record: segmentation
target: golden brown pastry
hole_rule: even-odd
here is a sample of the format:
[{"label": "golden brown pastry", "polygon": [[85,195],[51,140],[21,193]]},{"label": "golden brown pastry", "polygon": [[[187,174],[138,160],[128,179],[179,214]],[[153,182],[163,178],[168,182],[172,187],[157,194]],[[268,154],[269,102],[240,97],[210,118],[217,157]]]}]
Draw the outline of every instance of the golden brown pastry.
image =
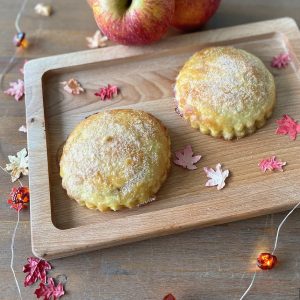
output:
[{"label": "golden brown pastry", "polygon": [[130,208],[140,204],[147,203],[157,192],[167,177],[170,166],[170,139],[166,128],[161,122],[153,116],[145,112],[129,109],[118,109],[109,111],[104,111],[91,116],[79,123],[67,140],[60,162],[60,174],[62,178],[62,184],[71,198],[75,199],[78,203],[91,209],[98,209],[102,211],[110,209],[115,211],[123,207]]},{"label": "golden brown pastry", "polygon": [[190,123],[193,128],[199,129],[202,133],[226,139],[239,138],[251,133],[265,124],[266,119],[270,117],[276,100],[275,85],[274,79],[272,75],[267,69],[259,58],[243,50],[230,47],[210,47],[202,50],[194,54],[185,64],[181,70],[176,80],[175,91],[175,99],[178,106],[178,110]]}]

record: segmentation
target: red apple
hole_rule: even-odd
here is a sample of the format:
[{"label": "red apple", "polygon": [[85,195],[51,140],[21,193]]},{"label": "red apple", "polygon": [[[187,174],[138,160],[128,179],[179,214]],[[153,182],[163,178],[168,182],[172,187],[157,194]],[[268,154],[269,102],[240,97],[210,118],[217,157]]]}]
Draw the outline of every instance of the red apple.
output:
[{"label": "red apple", "polygon": [[92,5],[95,19],[97,24],[101,30],[110,40],[127,45],[142,45],[151,43],[160,39],[167,31],[173,18],[175,7],[175,0],[93,0],[89,0]]},{"label": "red apple", "polygon": [[175,12],[174,17],[172,21],[172,25],[177,28],[181,30],[186,30],[188,31],[197,29],[206,23],[214,14],[218,8],[220,4],[221,0],[175,0]]}]

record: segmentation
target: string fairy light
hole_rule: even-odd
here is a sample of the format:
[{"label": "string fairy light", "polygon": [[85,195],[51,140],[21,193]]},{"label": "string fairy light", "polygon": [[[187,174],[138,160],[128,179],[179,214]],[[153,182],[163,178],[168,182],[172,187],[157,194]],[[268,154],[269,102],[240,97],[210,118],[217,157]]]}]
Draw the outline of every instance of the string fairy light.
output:
[{"label": "string fairy light", "polygon": [[[2,90],[3,79],[14,62],[17,56],[19,49],[27,48],[28,44],[26,37],[26,33],[21,30],[20,23],[21,18],[25,8],[29,0],[24,0],[17,14],[14,25],[16,30],[16,33],[13,39],[13,42],[16,48],[14,55],[10,59],[0,74],[0,89]],[[258,262],[256,266],[264,270],[271,269],[273,268],[277,261],[277,259],[274,255],[276,249],[278,244],[279,236],[280,231],[283,225],[291,214],[300,206],[300,202],[293,207],[281,222],[278,226],[276,236],[272,253],[261,253],[257,259],[262,258],[265,265],[260,267]],[[14,254],[15,240],[17,231],[20,221],[20,209],[17,212],[17,221],[13,231],[11,242],[11,257],[10,266],[16,285],[18,291],[19,297],[22,300],[22,296],[19,283],[18,282],[14,268]],[[244,299],[254,285],[258,270],[256,269],[252,277],[251,281],[249,285],[243,294],[240,298],[240,300]],[[10,175],[4,168],[0,166],[0,169],[7,174]],[[20,187],[24,187],[22,183],[19,178],[18,181]]]},{"label": "string fairy light", "polygon": [[[22,296],[19,283],[17,279],[16,274],[14,268],[14,254],[15,240],[16,234],[20,221],[20,210],[17,210],[17,221],[13,231],[10,248],[11,250],[11,254],[10,267],[15,281],[19,296],[20,300],[24,299],[22,297]],[[1,165],[0,168],[0,169],[7,174],[10,175],[10,173],[5,170]],[[22,188],[23,186],[23,185],[19,178],[18,180],[19,184]]]},{"label": "string fairy light", "polygon": [[[29,0],[24,0],[17,14],[15,21],[15,27],[17,32],[13,39],[13,43],[17,48],[14,54],[10,59],[6,66],[3,69],[0,75],[0,89],[2,90],[3,79],[6,74],[14,62],[17,56],[18,48],[26,48],[28,45],[25,32],[22,31],[20,27],[20,19],[28,1]],[[13,231],[10,248],[11,250],[11,255],[10,266],[15,282],[18,291],[19,299],[22,300],[22,294],[20,288],[19,282],[18,282],[14,268],[14,253],[16,233],[20,222],[20,210],[17,210],[17,221]],[[0,166],[1,170],[7,174],[10,175],[4,168]],[[18,182],[20,187],[24,187],[22,183],[18,178]]]},{"label": "string fairy light", "polygon": [[300,203],[300,202],[296,204],[292,209],[285,217],[278,227],[275,241],[274,246],[272,253],[273,255],[277,247],[278,239],[280,230],[282,226],[290,215],[299,207]]},{"label": "string fairy light", "polygon": [[[278,227],[277,230],[276,236],[272,253],[261,253],[257,259],[257,266],[262,269],[264,270],[268,270],[273,268],[277,262],[277,259],[275,255],[274,257],[274,253],[277,247],[279,235],[281,229],[283,225],[291,214],[300,206],[300,202],[298,202],[289,212],[281,222]],[[256,278],[257,270],[255,270],[254,275],[253,273],[252,279],[250,284],[244,293],[239,300],[243,300],[248,293],[251,289],[254,283]],[[263,261],[264,265],[262,266],[259,265],[259,259],[263,257]]]},{"label": "string fairy light", "polygon": [[2,87],[3,79],[6,74],[14,62],[18,52],[18,48],[25,48],[28,46],[28,42],[26,39],[26,33],[21,30],[20,25],[20,20],[24,10],[28,1],[29,0],[24,0],[17,14],[14,25],[15,25],[16,32],[17,32],[13,39],[14,44],[17,48],[14,54],[10,59],[7,65],[5,66],[0,75],[0,87],[2,91]]},{"label": "string fairy light", "polygon": [[22,296],[19,284],[15,273],[14,266],[14,253],[15,239],[17,230],[19,225],[20,219],[20,210],[18,210],[17,213],[17,220],[13,233],[11,243],[11,256],[10,267],[13,274],[16,285],[18,292],[20,300],[22,300]]},{"label": "string fairy light", "polygon": [[15,22],[15,27],[17,31],[17,33],[18,33],[22,32],[20,28],[20,25],[19,24],[21,16],[23,12],[28,1],[29,0],[24,0],[22,5],[16,17]]},{"label": "string fairy light", "polygon": [[256,277],[257,271],[254,272],[254,273],[250,284],[244,293],[241,297],[240,300],[244,299],[244,298],[248,293],[252,287],[254,283]]}]

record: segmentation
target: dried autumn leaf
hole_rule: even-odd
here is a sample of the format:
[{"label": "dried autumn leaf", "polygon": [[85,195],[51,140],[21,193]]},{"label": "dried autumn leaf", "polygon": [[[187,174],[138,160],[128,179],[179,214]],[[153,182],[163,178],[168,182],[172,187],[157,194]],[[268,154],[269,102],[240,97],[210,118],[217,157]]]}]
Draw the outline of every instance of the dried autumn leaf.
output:
[{"label": "dried autumn leaf", "polygon": [[226,179],[229,175],[229,170],[225,170],[223,171],[219,162],[216,166],[216,170],[213,170],[215,169],[205,167],[204,170],[204,171],[209,179],[206,183],[205,187],[206,186],[210,187],[211,186],[217,186],[217,189],[220,190],[225,187],[225,181]]},{"label": "dried autumn leaf", "polygon": [[26,148],[25,148],[18,152],[16,156],[13,156],[9,155],[8,158],[10,162],[9,164],[6,164],[6,168],[5,169],[10,172],[12,182],[13,182],[20,178],[21,175],[28,175],[28,159],[27,152]]},{"label": "dried autumn leaf", "polygon": [[4,93],[10,95],[10,96],[14,96],[15,100],[18,101],[23,97],[25,92],[24,87],[24,81],[20,79],[19,78],[17,82],[10,82],[10,88],[4,91]]},{"label": "dried autumn leaf", "polygon": [[118,87],[113,85],[108,84],[107,87],[104,87],[100,88],[99,92],[96,92],[95,95],[96,96],[100,97],[101,100],[112,99],[114,95],[117,95],[118,93]]},{"label": "dried autumn leaf", "polygon": [[24,281],[24,287],[29,286],[33,284],[38,280],[42,280],[42,283],[46,283],[47,279],[47,276],[46,271],[51,270],[51,264],[46,261],[38,258],[32,257],[27,258],[28,263],[24,265],[23,270],[24,273],[28,273],[25,278]]},{"label": "dried autumn leaf", "polygon": [[201,155],[199,155],[193,156],[192,146],[191,145],[187,145],[183,150],[176,151],[175,153],[176,159],[173,160],[173,162],[177,165],[182,166],[180,167],[186,168],[190,170],[194,170],[198,168],[194,165],[194,164],[198,162],[201,158]]},{"label": "dried autumn leaf", "polygon": [[47,300],[56,300],[58,299],[65,294],[64,288],[62,283],[60,283],[56,286],[54,282],[53,278],[50,277],[48,280],[48,283],[46,284],[42,282],[40,283],[39,288],[36,289],[34,293],[36,294],[37,298],[45,297],[42,299]]},{"label": "dried autumn leaf", "polygon": [[289,115],[285,114],[287,115],[283,115],[282,119],[276,121],[278,128],[277,128],[275,133],[277,134],[284,135],[289,135],[291,140],[295,140],[297,136],[298,133],[300,133],[300,124],[299,124],[292,118]]},{"label": "dried autumn leaf", "polygon": [[276,170],[283,171],[283,166],[287,165],[286,164],[286,162],[282,162],[281,160],[277,160],[276,157],[277,156],[272,156],[272,157],[264,159],[258,165],[262,172],[266,172],[268,170],[273,171],[271,170]]},{"label": "dried autumn leaf", "polygon": [[79,82],[75,79],[72,78],[67,81],[62,82],[60,83],[64,85],[64,89],[67,93],[75,95],[79,95],[80,93],[84,92],[84,90],[81,86]]},{"label": "dried autumn leaf", "polygon": [[28,206],[30,199],[29,188],[24,186],[17,188],[12,188],[9,199],[8,198],[7,202],[10,206],[12,208],[18,211],[20,211]]},{"label": "dried autumn leaf", "polygon": [[102,34],[100,30],[97,30],[93,36],[91,37],[86,37],[87,42],[88,42],[87,46],[92,49],[94,48],[98,48],[107,46],[108,37]]},{"label": "dried autumn leaf", "polygon": [[271,64],[272,67],[275,68],[279,69],[284,68],[288,66],[291,60],[290,54],[288,52],[286,53],[282,53],[274,57],[273,58]]}]

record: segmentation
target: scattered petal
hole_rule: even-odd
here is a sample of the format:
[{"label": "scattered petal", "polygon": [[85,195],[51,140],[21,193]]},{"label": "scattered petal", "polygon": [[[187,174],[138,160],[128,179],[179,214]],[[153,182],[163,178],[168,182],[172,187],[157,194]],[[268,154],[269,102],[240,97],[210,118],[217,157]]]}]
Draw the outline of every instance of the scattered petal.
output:
[{"label": "scattered petal", "polygon": [[199,155],[193,156],[192,146],[191,145],[187,145],[184,149],[175,152],[176,159],[173,160],[173,162],[177,165],[181,166],[190,170],[194,170],[198,168],[193,164],[195,164],[201,159],[201,155]]},{"label": "scattered petal", "polygon": [[93,36],[91,37],[86,37],[88,44],[87,43],[88,48],[99,48],[107,46],[108,37],[102,34],[100,30],[97,30]]},{"label": "scattered petal", "polygon": [[23,125],[17,130],[21,132],[27,133],[27,127],[24,125]]},{"label": "scattered petal", "polygon": [[52,13],[52,7],[49,5],[42,3],[38,3],[35,7],[34,9],[36,13],[42,16],[46,16],[47,17],[51,15]]},{"label": "scattered petal", "polygon": [[275,133],[281,135],[289,135],[291,140],[295,140],[297,136],[298,133],[300,133],[300,124],[299,124],[292,118],[289,115],[285,114],[287,115],[283,115],[282,119],[276,121],[278,128],[277,128]]},{"label": "scattered petal", "polygon": [[283,166],[287,165],[286,164],[286,162],[282,162],[282,161],[276,159],[276,156],[271,156],[273,157],[267,158],[262,160],[258,165],[262,172],[266,172],[268,170],[272,171],[273,170],[278,170],[283,171]]},{"label": "scattered petal", "polygon": [[67,93],[75,95],[79,95],[80,93],[84,92],[84,90],[81,86],[79,82],[75,79],[71,78],[70,80],[62,82],[60,83],[64,85],[64,89]]},{"label": "scattered petal", "polygon": [[15,100],[18,101],[23,97],[25,92],[24,91],[24,81],[20,79],[19,78],[17,82],[10,82],[10,88],[3,92],[6,94],[11,95],[9,96],[14,96]]},{"label": "scattered petal", "polygon": [[33,284],[38,280],[42,280],[42,284],[47,282],[47,276],[46,272],[47,270],[51,270],[52,268],[51,264],[44,260],[38,258],[32,257],[28,257],[30,258],[27,258],[28,263],[24,265],[23,270],[24,273],[28,273],[25,278],[24,281],[24,285],[25,287],[29,286]]},{"label": "scattered petal", "polygon": [[22,67],[19,69],[20,73],[24,75],[24,67],[25,65],[28,61],[29,60],[25,60]]},{"label": "scattered petal", "polygon": [[166,295],[163,299],[164,300],[176,300],[176,298],[171,294]]},{"label": "scattered petal", "polygon": [[5,169],[10,172],[12,182],[13,182],[20,178],[21,175],[28,175],[28,159],[27,152],[26,148],[25,148],[18,152],[16,156],[13,156],[9,155],[8,158],[10,162],[9,164],[6,164],[6,168]]},{"label": "scattered petal", "polygon": [[60,283],[56,286],[54,282],[53,278],[50,277],[48,280],[48,283],[46,284],[42,282],[40,283],[39,288],[36,289],[34,293],[36,294],[37,298],[45,297],[42,299],[47,300],[52,300],[50,299],[56,300],[58,299],[65,294],[63,285],[64,284]]},{"label": "scattered petal", "polygon": [[141,207],[146,205],[157,200],[157,198],[158,197],[154,196],[152,197],[151,197],[146,201],[144,203],[138,204],[138,207]]},{"label": "scattered petal", "polygon": [[24,186],[17,188],[13,187],[10,194],[10,198],[7,201],[7,202],[11,207],[12,208],[18,211],[20,211],[28,206],[30,198],[29,189],[30,188]]},{"label": "scattered petal", "polygon": [[175,107],[175,112],[181,117],[183,117],[183,115],[179,109],[178,107],[179,106]]},{"label": "scattered petal", "polygon": [[100,88],[99,92],[96,92],[95,95],[96,96],[100,97],[101,100],[104,101],[107,99],[112,99],[113,97],[114,96],[118,94],[118,87],[113,85],[108,84],[107,87],[104,87]]},{"label": "scattered petal", "polygon": [[272,67],[275,68],[279,69],[284,68],[288,66],[291,60],[291,57],[289,53],[288,52],[286,53],[282,53],[274,57],[273,58],[271,64]]},{"label": "scattered petal", "polygon": [[226,179],[229,175],[229,170],[222,170],[221,165],[219,162],[216,166],[216,170],[213,170],[215,169],[205,167],[204,170],[204,171],[209,179],[206,183],[205,187],[206,186],[217,186],[217,189],[220,190],[225,187],[225,181]]}]

